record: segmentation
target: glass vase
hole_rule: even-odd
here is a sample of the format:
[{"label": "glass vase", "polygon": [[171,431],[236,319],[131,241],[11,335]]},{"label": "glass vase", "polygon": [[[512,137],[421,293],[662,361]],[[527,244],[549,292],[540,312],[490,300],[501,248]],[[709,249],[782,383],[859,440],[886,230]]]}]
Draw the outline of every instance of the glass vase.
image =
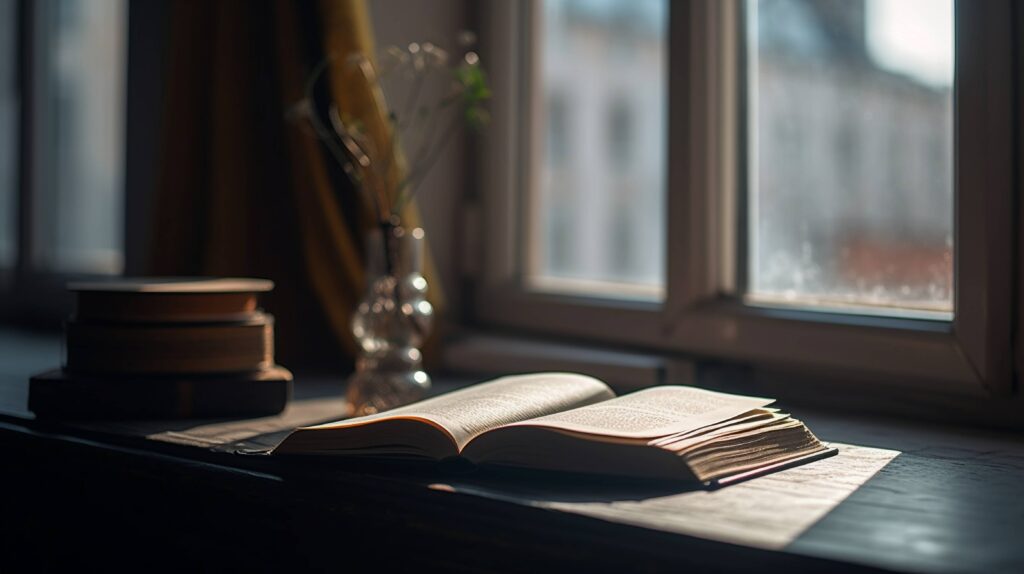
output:
[{"label": "glass vase", "polygon": [[400,226],[386,225],[368,234],[367,243],[367,290],[352,318],[352,330],[359,348],[355,372],[348,381],[347,399],[352,417],[378,413],[422,399],[430,388],[431,379],[422,369],[421,347],[430,331],[433,320],[433,308],[426,299],[427,283],[421,272],[425,233],[419,228],[407,229]]}]

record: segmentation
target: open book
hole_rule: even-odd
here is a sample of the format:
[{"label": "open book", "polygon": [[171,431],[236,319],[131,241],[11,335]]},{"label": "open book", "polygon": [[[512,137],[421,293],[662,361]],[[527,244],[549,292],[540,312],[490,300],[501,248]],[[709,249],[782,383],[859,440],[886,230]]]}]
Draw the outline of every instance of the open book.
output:
[{"label": "open book", "polygon": [[563,373],[542,373],[504,377],[379,414],[297,429],[275,448],[272,454],[304,454],[441,459],[461,457],[477,464],[658,479],[723,482],[835,453],[798,421],[770,406],[774,399],[725,394],[685,386],[659,386],[617,397],[606,384],[588,376]]}]

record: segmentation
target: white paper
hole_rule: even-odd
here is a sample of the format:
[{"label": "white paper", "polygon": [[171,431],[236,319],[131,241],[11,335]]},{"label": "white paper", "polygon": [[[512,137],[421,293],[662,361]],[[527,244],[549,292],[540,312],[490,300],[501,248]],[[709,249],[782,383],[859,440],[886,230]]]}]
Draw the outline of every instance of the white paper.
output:
[{"label": "white paper", "polygon": [[898,451],[831,443],[840,450],[838,455],[712,491],[696,491],[638,501],[623,501],[592,503],[543,502],[541,506],[639,526],[727,542],[770,549],[782,549],[826,515],[899,455]]}]

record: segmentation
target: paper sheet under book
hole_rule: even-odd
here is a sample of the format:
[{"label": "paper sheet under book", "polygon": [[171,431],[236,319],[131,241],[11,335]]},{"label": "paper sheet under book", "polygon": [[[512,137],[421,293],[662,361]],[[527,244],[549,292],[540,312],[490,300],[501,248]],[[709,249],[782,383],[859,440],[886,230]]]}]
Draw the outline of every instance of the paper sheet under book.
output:
[{"label": "paper sheet under book", "polygon": [[346,404],[343,398],[332,399],[293,400],[281,414],[265,417],[196,425],[182,430],[167,430],[147,435],[148,439],[180,444],[210,448],[225,445],[231,445],[237,442],[273,433],[289,432],[296,427],[320,422],[343,416],[346,412]]},{"label": "paper sheet under book", "polygon": [[[191,420],[176,421],[156,420],[130,421],[84,421],[75,423],[76,427],[92,431],[145,438],[150,440],[194,447],[233,450],[233,445],[237,442],[266,436],[268,441],[274,439],[273,433],[286,433],[299,426],[321,423],[326,420],[335,420],[344,416],[346,412],[346,403],[342,397],[331,399],[306,399],[292,400],[283,412],[277,415],[248,419],[199,421]],[[266,445],[268,449],[277,443],[273,442]],[[281,441],[282,435],[276,437],[276,441]]]},{"label": "paper sheet under book", "polygon": [[618,500],[595,502],[570,502],[538,500],[478,486],[462,486],[438,485],[441,489],[530,503],[535,506],[584,515],[619,523],[731,543],[768,549],[783,549],[852,494],[898,455],[898,451],[831,443],[840,450],[838,455],[716,490],[698,490],[636,500]]}]

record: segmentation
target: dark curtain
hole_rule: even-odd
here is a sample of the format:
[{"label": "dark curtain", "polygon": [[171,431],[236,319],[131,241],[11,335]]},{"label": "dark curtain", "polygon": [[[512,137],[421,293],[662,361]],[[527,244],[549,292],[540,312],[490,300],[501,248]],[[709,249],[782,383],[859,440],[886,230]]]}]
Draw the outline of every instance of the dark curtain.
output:
[{"label": "dark curtain", "polygon": [[[355,348],[349,328],[350,313],[363,293],[363,233],[369,224],[354,187],[316,138],[286,116],[288,109],[301,99],[310,70],[328,54],[373,53],[373,40],[365,2],[354,0],[328,0],[317,2],[219,0],[215,2],[181,0],[171,3],[160,172],[156,193],[150,273],[157,275],[253,276],[274,279],[277,288],[265,298],[264,307],[276,317],[277,358],[284,365],[349,367]],[[369,117],[360,102],[369,87],[335,73],[319,84],[318,101],[331,100],[369,124],[387,129],[386,119]]]}]

